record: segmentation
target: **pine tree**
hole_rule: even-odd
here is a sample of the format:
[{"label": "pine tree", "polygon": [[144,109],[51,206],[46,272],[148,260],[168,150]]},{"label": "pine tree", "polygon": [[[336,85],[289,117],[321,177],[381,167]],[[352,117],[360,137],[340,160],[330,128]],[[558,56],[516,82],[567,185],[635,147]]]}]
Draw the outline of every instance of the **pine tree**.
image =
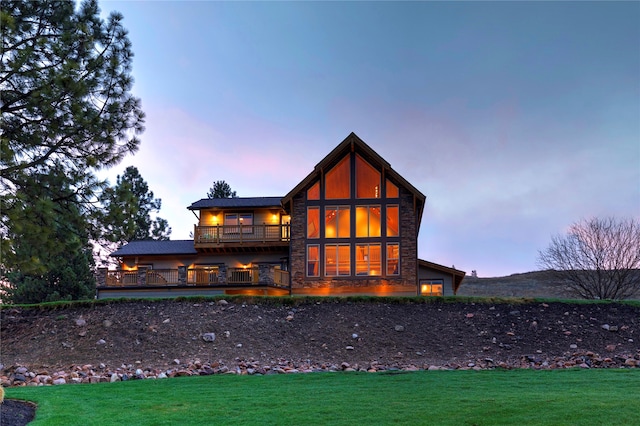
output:
[{"label": "pine tree", "polygon": [[166,220],[158,217],[152,219],[151,214],[159,212],[161,205],[161,199],[154,198],[153,192],[149,190],[148,185],[141,175],[136,167],[130,166],[125,171],[123,175],[117,177],[116,186],[105,189],[101,198],[105,211],[100,221],[103,228],[102,232],[105,239],[120,246],[129,241],[150,239],[161,240],[168,240],[171,230]]},{"label": "pine tree", "polygon": [[212,199],[213,198],[233,198],[237,197],[236,192],[231,189],[230,185],[223,180],[218,180],[220,181],[215,181],[207,194],[208,198]]}]

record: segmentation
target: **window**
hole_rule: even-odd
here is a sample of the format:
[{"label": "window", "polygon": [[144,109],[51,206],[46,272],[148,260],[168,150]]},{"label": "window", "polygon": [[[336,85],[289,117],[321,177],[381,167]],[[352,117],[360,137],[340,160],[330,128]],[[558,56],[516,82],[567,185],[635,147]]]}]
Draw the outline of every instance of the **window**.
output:
[{"label": "window", "polygon": [[307,207],[307,238],[319,238],[320,232],[319,220],[320,220],[320,207]]},{"label": "window", "polygon": [[442,279],[428,279],[426,280],[420,280],[420,294],[423,296],[443,296],[443,283],[444,283]]},{"label": "window", "polygon": [[325,209],[325,238],[350,238],[350,206],[327,206]]},{"label": "window", "polygon": [[356,267],[356,275],[369,275],[376,276],[381,275],[381,248],[380,244],[357,244],[356,247],[355,257]]},{"label": "window", "polygon": [[225,223],[224,234],[236,234],[240,232],[240,228],[242,228],[242,233],[253,233],[253,213],[226,213],[225,216]]},{"label": "window", "polygon": [[285,240],[289,240],[290,238],[290,227],[291,219],[290,215],[282,215],[281,218],[281,237],[283,241]]},{"label": "window", "polygon": [[346,199],[350,198],[350,156],[348,155],[343,159],[337,165],[327,172],[325,178],[325,199]]},{"label": "window", "polygon": [[391,237],[395,237],[399,236],[399,207],[396,205],[390,205],[386,207],[386,236]]},{"label": "window", "polygon": [[386,267],[388,276],[397,276],[400,274],[399,269],[399,243],[387,243],[387,252]]},{"label": "window", "polygon": [[381,173],[358,155],[356,155],[355,168],[356,166],[356,198],[381,198],[380,190]]},{"label": "window", "polygon": [[372,206],[356,206],[356,237],[379,237],[381,234],[381,220],[380,213],[381,209],[379,205]]},{"label": "window", "polygon": [[348,276],[351,274],[350,261],[350,244],[325,244],[325,276]]},{"label": "window", "polygon": [[320,187],[319,182],[316,182],[307,192],[307,200],[319,200],[320,198]]},{"label": "window", "polygon": [[399,196],[399,191],[398,186],[397,186],[387,179],[386,182],[386,198],[398,198]]},{"label": "window", "polygon": [[307,277],[319,277],[319,251],[320,253],[319,245],[307,245]]}]

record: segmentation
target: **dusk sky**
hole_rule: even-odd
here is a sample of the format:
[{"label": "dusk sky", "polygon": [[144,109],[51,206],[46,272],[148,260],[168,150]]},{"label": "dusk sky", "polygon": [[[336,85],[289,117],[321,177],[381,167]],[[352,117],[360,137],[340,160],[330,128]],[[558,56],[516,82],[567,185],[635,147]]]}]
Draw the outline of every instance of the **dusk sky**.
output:
[{"label": "dusk sky", "polygon": [[352,131],[390,163],[391,167],[427,196],[419,237],[419,258],[488,277],[535,270],[538,251],[546,248],[552,235],[565,232],[570,223],[594,216],[640,217],[640,2],[199,2],[101,1],[103,16],[114,10],[121,12],[133,46],[134,95],[140,98],[147,117],[140,151],[104,174],[113,183],[129,164],[137,167],[162,205],[160,214],[173,228],[171,239],[187,239],[197,220],[186,207],[205,196],[215,180],[225,180],[241,197],[285,195]]}]

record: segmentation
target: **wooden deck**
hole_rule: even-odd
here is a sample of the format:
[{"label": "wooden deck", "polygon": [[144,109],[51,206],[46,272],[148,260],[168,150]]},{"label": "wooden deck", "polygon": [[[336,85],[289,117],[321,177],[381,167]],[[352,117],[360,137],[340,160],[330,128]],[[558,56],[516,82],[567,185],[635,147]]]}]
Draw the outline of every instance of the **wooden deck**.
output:
[{"label": "wooden deck", "polygon": [[116,270],[106,271],[97,288],[97,298],[171,297],[230,294],[271,295],[284,295],[289,294],[289,272],[277,269],[261,274],[258,266],[248,268],[228,268],[222,273],[216,269],[204,269],[200,268],[183,270],[173,269],[155,269],[127,271],[123,270]]},{"label": "wooden deck", "polygon": [[283,252],[287,250],[289,246],[290,234],[290,225],[270,225],[266,224],[258,225],[239,225],[194,226],[194,248],[200,252],[209,253],[265,252]]}]

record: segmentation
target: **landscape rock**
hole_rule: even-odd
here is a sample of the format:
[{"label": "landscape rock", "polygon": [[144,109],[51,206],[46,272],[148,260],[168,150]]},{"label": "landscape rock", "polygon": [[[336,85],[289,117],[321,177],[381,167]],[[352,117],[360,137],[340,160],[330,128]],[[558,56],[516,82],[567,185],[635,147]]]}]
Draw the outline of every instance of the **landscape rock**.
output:
[{"label": "landscape rock", "polygon": [[215,333],[211,332],[207,332],[209,333],[205,333],[202,335],[202,339],[206,342],[214,342],[216,337]]},{"label": "landscape rock", "polygon": [[[224,304],[217,301],[199,303],[176,301],[130,302],[57,309],[1,309],[2,367],[0,371],[0,383],[6,386],[49,386],[64,379],[66,384],[166,378],[181,375],[235,374],[239,375],[286,374],[353,370],[365,372],[455,369],[489,369],[640,368],[640,345],[634,342],[640,330],[640,308],[629,304],[568,304],[557,302],[509,304],[457,303],[340,303],[313,300],[285,306],[234,301]],[[213,327],[238,340],[206,341],[202,327]],[[60,321],[62,314],[67,318],[89,318],[82,331],[103,339],[79,338],[76,320]],[[292,322],[283,321],[289,314],[296,317]],[[617,332],[612,333],[610,324],[618,324]],[[69,366],[69,359],[74,359],[78,364]],[[113,321],[106,331],[105,321]],[[519,316],[510,315],[516,309]]]}]

